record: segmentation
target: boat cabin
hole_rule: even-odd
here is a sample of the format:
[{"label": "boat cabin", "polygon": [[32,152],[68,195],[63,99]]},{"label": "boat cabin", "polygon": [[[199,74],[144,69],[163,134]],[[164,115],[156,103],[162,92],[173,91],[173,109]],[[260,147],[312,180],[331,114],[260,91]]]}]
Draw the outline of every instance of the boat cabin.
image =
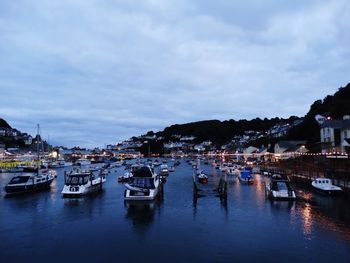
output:
[{"label": "boat cabin", "polygon": [[321,178],[317,179],[313,182],[316,184],[324,184],[322,185],[327,184],[332,184],[330,179],[326,179]]},{"label": "boat cabin", "polygon": [[93,179],[92,176],[94,176],[90,173],[72,173],[67,175],[65,181],[65,185],[84,185],[88,183],[89,181],[89,180]]},{"label": "boat cabin", "polygon": [[130,185],[141,188],[148,189],[153,189],[155,188],[154,179],[155,179],[154,175],[152,171],[149,167],[143,166],[136,169],[133,172],[133,176],[130,180]]},{"label": "boat cabin", "polygon": [[8,185],[12,185],[21,184],[27,183],[31,176],[16,176],[12,178],[8,184]]}]

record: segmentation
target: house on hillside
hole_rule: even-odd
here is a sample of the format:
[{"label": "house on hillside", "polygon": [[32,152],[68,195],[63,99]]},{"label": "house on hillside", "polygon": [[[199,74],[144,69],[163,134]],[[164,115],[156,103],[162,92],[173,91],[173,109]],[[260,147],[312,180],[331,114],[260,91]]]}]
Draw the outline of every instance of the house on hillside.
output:
[{"label": "house on hillside", "polygon": [[304,153],[308,152],[308,149],[305,147],[306,141],[289,141],[285,140],[287,141],[280,141],[276,143],[274,147],[274,151],[275,155],[281,155],[281,158],[288,158],[293,156],[294,154],[299,153]]},{"label": "house on hillside", "polygon": [[31,145],[33,140],[31,135],[25,135],[24,137],[23,135],[23,140],[26,146],[27,145]]},{"label": "house on hillside", "polygon": [[334,152],[332,151],[341,152],[345,152],[349,146],[350,132],[350,115],[345,115],[342,120],[325,120],[321,125],[320,133],[322,152]]},{"label": "house on hillside", "polygon": [[246,155],[255,154],[253,153],[258,153],[259,151],[259,149],[258,148],[253,146],[250,146],[246,148],[243,150],[243,153]]}]

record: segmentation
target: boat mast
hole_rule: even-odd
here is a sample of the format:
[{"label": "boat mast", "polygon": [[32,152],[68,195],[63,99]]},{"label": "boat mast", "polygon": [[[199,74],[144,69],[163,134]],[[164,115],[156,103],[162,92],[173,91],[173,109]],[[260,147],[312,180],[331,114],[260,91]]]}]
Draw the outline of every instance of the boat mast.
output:
[{"label": "boat mast", "polygon": [[39,137],[41,141],[40,134],[40,128],[38,123],[37,126],[37,143],[36,141],[37,145],[37,175],[39,175],[40,163],[40,154],[39,141]]}]

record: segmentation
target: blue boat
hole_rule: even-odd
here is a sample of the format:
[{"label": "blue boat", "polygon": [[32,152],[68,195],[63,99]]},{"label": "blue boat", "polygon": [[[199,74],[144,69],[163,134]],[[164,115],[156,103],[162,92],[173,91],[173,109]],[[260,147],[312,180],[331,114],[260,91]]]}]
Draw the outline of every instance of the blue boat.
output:
[{"label": "blue boat", "polygon": [[248,184],[253,184],[254,182],[254,180],[252,176],[252,172],[250,170],[244,169],[245,170],[241,170],[239,175],[238,177],[241,182]]}]

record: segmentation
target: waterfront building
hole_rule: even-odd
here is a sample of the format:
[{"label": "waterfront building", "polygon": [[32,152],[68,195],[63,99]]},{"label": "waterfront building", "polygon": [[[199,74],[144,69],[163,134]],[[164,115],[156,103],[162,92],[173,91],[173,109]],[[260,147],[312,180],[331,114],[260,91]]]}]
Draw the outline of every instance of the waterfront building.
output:
[{"label": "waterfront building", "polygon": [[275,156],[280,156],[282,160],[283,159],[286,159],[292,157],[296,154],[299,153],[304,153],[308,152],[308,149],[305,147],[306,141],[298,140],[293,141],[291,140],[287,140],[283,141],[280,141],[275,144],[274,149]]},{"label": "waterfront building", "polygon": [[345,152],[349,144],[348,140],[350,139],[350,115],[345,115],[342,120],[337,120],[327,119],[321,124],[320,133],[322,152]]}]

